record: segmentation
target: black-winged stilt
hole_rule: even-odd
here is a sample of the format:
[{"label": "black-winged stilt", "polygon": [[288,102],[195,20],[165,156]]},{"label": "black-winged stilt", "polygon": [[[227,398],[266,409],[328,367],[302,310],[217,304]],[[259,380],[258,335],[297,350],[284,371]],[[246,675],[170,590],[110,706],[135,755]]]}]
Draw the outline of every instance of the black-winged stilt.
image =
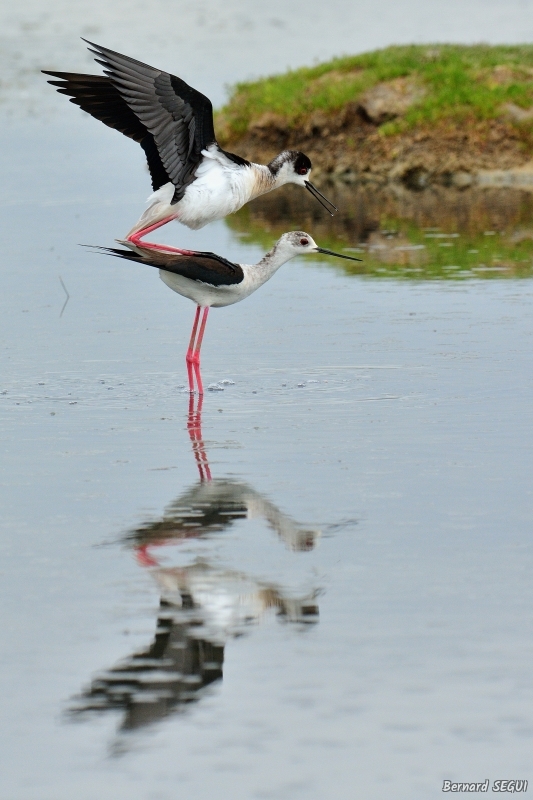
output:
[{"label": "black-winged stilt", "polygon": [[271,278],[282,265],[297,255],[320,253],[355,261],[360,259],[318,247],[310,235],[300,230],[283,234],[270,251],[255,265],[233,263],[214,253],[206,252],[164,250],[162,244],[155,249],[126,240],[118,241],[129,249],[98,247],[102,252],[158,268],[162,281],[175,292],[194,301],[197,306],[186,359],[190,392],[194,391],[193,371],[199,394],[204,394],[200,368],[200,351],[209,309],[231,305],[245,299]]},{"label": "black-winged stilt", "polygon": [[[236,211],[252,199],[288,183],[295,183],[308,189],[331,214],[336,208],[309,180],[312,163],[304,153],[290,150],[282,152],[266,166],[253,163],[220,148],[215,137],[212,105],[209,99],[179,78],[103,47],[87,41],[98,62],[104,67],[105,76],[69,73],[42,70],[46,74],[58,79],[49,82],[84,110],[107,125],[140,143],[146,155],[154,192],[149,199],[149,206],[126,236],[128,241],[138,244],[145,235],[174,219],[194,230]],[[159,249],[157,245],[145,243],[145,247]]]}]

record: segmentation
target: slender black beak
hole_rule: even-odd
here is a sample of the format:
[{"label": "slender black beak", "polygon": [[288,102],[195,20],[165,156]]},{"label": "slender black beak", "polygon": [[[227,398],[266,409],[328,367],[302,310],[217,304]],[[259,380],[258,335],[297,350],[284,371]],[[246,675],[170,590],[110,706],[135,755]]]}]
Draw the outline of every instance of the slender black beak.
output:
[{"label": "slender black beak", "polygon": [[329,205],[334,211],[338,211],[338,208],[330,201],[309,181],[305,181],[305,186],[310,192],[330,214],[332,217],[334,214],[328,206]]},{"label": "slender black beak", "polygon": [[342,258],[359,262],[362,262],[362,259],[357,258],[342,254],[339,254],[329,250],[317,247],[316,252],[324,254]]}]

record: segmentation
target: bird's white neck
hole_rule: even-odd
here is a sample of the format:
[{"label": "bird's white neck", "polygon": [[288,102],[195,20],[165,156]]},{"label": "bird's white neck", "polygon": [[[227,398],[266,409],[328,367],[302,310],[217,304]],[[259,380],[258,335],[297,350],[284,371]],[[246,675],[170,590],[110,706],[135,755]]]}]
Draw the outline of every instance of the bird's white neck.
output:
[{"label": "bird's white neck", "polygon": [[266,166],[254,163],[252,163],[251,166],[253,177],[250,200],[269,192],[274,189],[277,188],[276,177]]},{"label": "bird's white neck", "polygon": [[274,173],[268,166],[252,163],[251,167],[253,171],[254,179],[254,183],[252,193],[253,198],[257,197],[274,189],[276,189],[288,183],[299,183],[294,178],[294,170],[287,165],[283,165],[283,167]]},{"label": "bird's white neck", "polygon": [[278,269],[295,255],[294,250],[286,242],[278,241],[268,253],[259,261],[254,270],[261,279],[261,284],[267,281]]}]

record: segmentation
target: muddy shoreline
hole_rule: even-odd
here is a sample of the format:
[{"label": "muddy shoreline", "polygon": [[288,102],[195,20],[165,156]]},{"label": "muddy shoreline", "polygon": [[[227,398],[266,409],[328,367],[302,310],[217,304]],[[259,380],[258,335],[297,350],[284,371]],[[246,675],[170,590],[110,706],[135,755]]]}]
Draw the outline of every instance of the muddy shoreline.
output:
[{"label": "muddy shoreline", "polygon": [[333,116],[317,111],[300,126],[289,128],[282,119],[273,114],[266,114],[251,124],[246,134],[240,137],[221,137],[224,146],[255,162],[266,163],[283,149],[299,149],[308,154],[313,163],[313,179],[321,184],[333,180],[340,183],[379,186],[399,185],[414,191],[421,191],[431,186],[464,190],[476,187],[513,187],[533,192],[533,151],[529,126],[521,127],[507,119],[489,120],[468,120],[462,125],[444,121],[395,135],[384,135],[378,124],[373,123],[357,105],[352,104]]}]

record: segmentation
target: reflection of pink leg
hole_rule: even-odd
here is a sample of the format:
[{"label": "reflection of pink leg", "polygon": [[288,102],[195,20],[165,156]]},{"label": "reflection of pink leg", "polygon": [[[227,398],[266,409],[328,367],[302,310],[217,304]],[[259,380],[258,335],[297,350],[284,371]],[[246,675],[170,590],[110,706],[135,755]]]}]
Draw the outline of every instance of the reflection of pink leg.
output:
[{"label": "reflection of pink leg", "polygon": [[170,221],[176,218],[174,214],[158,222],[146,227],[127,236],[126,239],[135,245],[149,249],[167,252],[174,252],[185,255],[194,255],[194,251],[178,249],[170,246],[147,242],[142,241],[142,238],[149,233],[168,223]]},{"label": "reflection of pink leg", "polygon": [[[202,455],[204,459],[205,463],[204,462],[205,476],[205,481],[209,482],[213,479],[212,478],[209,465],[207,460],[207,456],[204,450],[202,450]],[[201,478],[203,481],[204,479],[201,473],[200,472]]]},{"label": "reflection of pink leg", "polygon": [[189,391],[194,393],[193,367],[194,357],[194,346],[200,314],[200,306],[197,307],[188,349],[186,355],[186,359],[189,387]]},{"label": "reflection of pink leg", "polygon": [[201,429],[202,417],[201,419],[203,400],[203,395],[200,395],[198,399],[198,404],[196,413],[197,425],[197,440],[198,444],[197,451],[197,458],[201,480],[210,482],[212,478],[206,452]]},{"label": "reflection of pink leg", "polygon": [[199,394],[203,396],[203,387],[200,366],[200,351],[202,343],[209,311],[209,307],[205,307],[203,313],[198,336],[194,347],[193,356],[193,365]]},{"label": "reflection of pink leg", "polygon": [[[148,548],[154,543],[148,543],[136,546],[135,551],[136,559],[140,565],[146,567],[150,567],[159,566],[159,562],[148,552]],[[155,544],[163,544],[164,542],[160,543]]]},{"label": "reflection of pink leg", "polygon": [[212,479],[201,431],[201,418],[203,399],[202,395],[199,396],[196,411],[194,397],[192,394],[189,401],[189,409],[187,426],[192,445],[193,452],[198,468],[201,482],[211,481]]}]

